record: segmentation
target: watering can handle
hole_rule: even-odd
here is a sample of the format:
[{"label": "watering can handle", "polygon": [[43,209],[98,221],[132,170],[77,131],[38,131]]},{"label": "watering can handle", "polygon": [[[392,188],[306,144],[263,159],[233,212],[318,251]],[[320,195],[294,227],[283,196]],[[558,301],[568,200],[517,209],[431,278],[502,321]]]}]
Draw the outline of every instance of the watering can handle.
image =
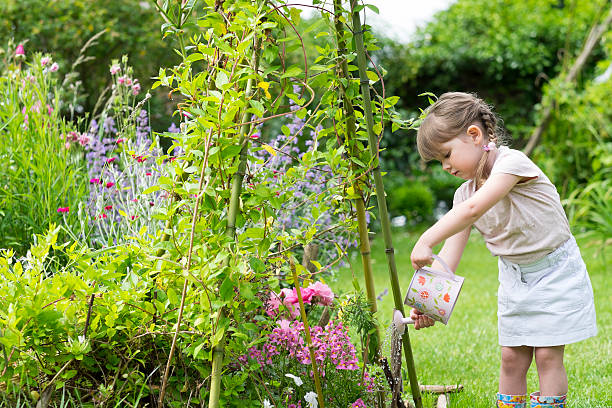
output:
[{"label": "watering can handle", "polygon": [[453,272],[448,266],[442,258],[435,254],[433,254],[433,258],[441,264],[445,270],[446,273],[450,275],[450,277],[454,279],[455,278],[455,274]]}]

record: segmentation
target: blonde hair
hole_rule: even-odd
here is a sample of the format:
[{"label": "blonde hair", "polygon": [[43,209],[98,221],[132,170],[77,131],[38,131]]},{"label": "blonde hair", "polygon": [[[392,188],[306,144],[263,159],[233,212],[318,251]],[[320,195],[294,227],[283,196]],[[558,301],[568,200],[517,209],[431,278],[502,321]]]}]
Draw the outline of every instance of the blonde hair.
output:
[{"label": "blonde hair", "polygon": [[[474,125],[480,126],[483,131],[485,139],[483,145],[493,141],[498,147],[503,136],[503,132],[499,123],[501,122],[493,112],[493,108],[474,94],[459,92],[449,92],[441,95],[438,100],[425,111],[426,115],[417,132],[417,148],[422,160],[429,161],[439,158],[441,145],[466,132],[469,126]],[[490,152],[484,151],[477,168],[474,181],[478,189],[490,175],[490,169],[486,165]]]}]

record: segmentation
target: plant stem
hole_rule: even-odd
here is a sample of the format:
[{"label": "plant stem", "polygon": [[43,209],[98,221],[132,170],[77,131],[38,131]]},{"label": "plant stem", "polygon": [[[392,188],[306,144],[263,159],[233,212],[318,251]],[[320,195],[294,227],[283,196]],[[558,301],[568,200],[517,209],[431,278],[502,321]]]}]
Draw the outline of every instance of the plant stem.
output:
[{"label": "plant stem", "polygon": [[[366,215],[366,207],[359,179],[355,179],[352,185],[354,192],[358,197],[355,202],[358,224],[360,243],[360,250],[366,287],[367,298],[370,305],[370,310],[373,314],[377,312],[377,302],[371,263],[371,252]],[[345,87],[341,82],[339,86],[341,96],[343,100],[346,122],[346,141],[348,145],[352,142],[351,148],[348,149],[348,154],[354,156],[359,153],[356,144],[356,120],[352,102],[347,96]],[[346,79],[347,85],[351,78],[348,69],[348,63],[343,54],[346,52],[346,43],[344,39],[344,29],[343,24],[340,20],[342,13],[341,0],[334,0],[334,21],[339,53],[341,60],[340,66],[342,71],[341,75]],[[377,325],[374,335],[376,342],[369,342],[373,347],[378,355],[380,355],[380,331]],[[355,163],[351,161],[351,168],[356,174],[360,169]],[[379,360],[375,357],[374,361]]]},{"label": "plant stem", "polygon": [[294,262],[290,257],[289,259],[290,267],[292,271],[294,281],[294,285],[297,294],[299,305],[301,318],[304,325],[304,329],[312,366],[315,384],[315,389],[317,393],[319,405],[321,408],[325,408],[324,400],[318,368],[316,362],[314,350],[308,322],[303,301],[296,267]]},{"label": "plant stem", "polygon": [[[379,160],[378,139],[373,129],[374,125],[368,77],[366,71],[366,62],[362,26],[360,20],[359,12],[354,11],[357,0],[351,0],[351,7],[354,37],[355,41],[361,88],[369,141],[369,148],[371,153],[374,169],[374,176],[379,213],[384,239],[395,308],[404,314],[404,309],[402,301],[402,295],[399,284],[392,240],[390,224],[385,195],[384,187]],[[413,357],[408,331],[407,329],[402,337],[412,395],[416,408],[422,408],[422,402]]]}]

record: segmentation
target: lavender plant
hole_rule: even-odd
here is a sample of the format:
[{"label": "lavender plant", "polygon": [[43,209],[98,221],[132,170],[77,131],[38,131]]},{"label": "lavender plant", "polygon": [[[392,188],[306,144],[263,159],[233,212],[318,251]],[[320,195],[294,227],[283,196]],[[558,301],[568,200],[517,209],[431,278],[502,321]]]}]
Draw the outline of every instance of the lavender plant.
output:
[{"label": "lavender plant", "polygon": [[140,86],[137,79],[133,78],[125,56],[121,64],[114,62],[110,69],[113,80],[113,90],[100,117],[100,123],[93,119],[88,130],[83,137],[88,140],[86,157],[89,181],[89,199],[79,208],[80,230],[80,238],[85,239],[94,246],[117,244],[129,237],[141,235],[146,232],[154,236],[162,224],[155,215],[164,203],[166,195],[158,191],[153,191],[164,171],[164,156],[157,140],[152,134],[147,111],[141,108],[148,96],[138,104],[136,98],[140,91]]}]

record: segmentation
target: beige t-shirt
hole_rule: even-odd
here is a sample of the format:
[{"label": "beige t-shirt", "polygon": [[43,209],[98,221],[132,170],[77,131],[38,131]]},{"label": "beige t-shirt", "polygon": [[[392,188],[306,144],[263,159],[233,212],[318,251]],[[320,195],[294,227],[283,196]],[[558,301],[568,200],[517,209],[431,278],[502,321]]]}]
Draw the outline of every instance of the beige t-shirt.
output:
[{"label": "beige t-shirt", "polygon": [[[503,257],[512,262],[523,264],[535,262],[553,251],[565,242],[571,235],[568,221],[561,204],[559,195],[555,187],[541,170],[522,152],[503,146],[498,149],[496,159],[491,171],[491,175],[498,173],[514,174],[521,177],[536,178],[517,183],[506,196],[499,201],[474,223],[474,227],[482,234],[488,248],[493,255]],[[455,191],[454,206],[471,197],[475,192],[473,180],[468,180]]]}]

